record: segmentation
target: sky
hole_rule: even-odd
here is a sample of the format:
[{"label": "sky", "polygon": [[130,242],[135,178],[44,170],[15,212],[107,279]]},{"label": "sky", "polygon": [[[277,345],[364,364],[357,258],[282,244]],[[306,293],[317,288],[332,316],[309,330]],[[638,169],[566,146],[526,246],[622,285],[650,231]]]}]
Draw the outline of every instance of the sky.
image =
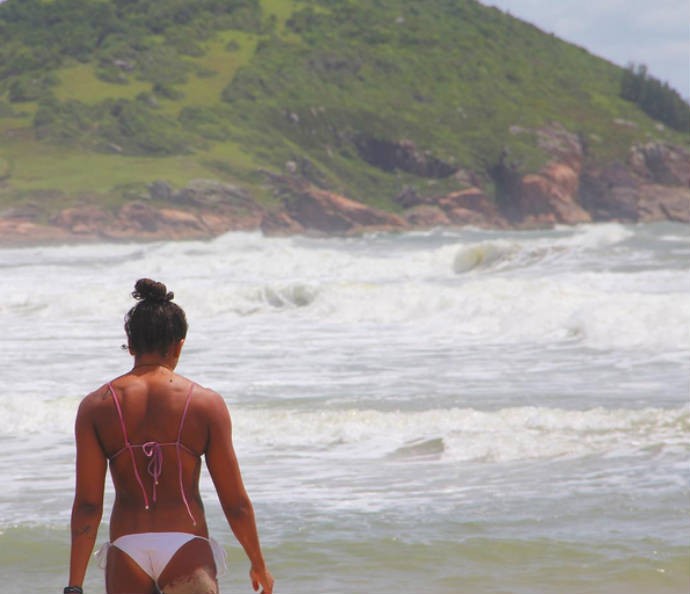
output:
[{"label": "sky", "polygon": [[548,33],[585,48],[591,53],[622,66],[627,66],[630,62],[647,65],[650,75],[668,84],[686,98],[690,98],[690,0],[480,0],[483,4],[496,7],[520,19],[531,23]]}]

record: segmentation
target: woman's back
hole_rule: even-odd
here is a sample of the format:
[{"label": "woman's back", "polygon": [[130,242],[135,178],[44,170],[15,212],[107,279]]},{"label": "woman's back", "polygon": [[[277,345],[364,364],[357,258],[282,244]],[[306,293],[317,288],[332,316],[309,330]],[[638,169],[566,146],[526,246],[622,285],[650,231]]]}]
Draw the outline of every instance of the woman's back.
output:
[{"label": "woman's back", "polygon": [[206,390],[164,367],[151,366],[138,369],[118,378],[100,390],[99,401],[93,412],[94,425],[105,455],[108,459],[116,497],[111,520],[111,538],[134,532],[168,530],[173,529],[205,535],[207,531],[203,521],[203,508],[199,492],[200,457],[205,453],[208,440],[208,425],[204,404]]}]

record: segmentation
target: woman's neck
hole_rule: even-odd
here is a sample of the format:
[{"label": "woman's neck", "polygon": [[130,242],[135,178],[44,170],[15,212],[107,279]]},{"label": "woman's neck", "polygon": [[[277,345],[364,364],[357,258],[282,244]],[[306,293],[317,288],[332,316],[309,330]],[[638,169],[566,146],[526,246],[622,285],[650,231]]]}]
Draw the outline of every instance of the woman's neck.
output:
[{"label": "woman's neck", "polygon": [[134,370],[142,368],[143,369],[150,368],[148,369],[164,368],[170,371],[174,371],[177,362],[165,357],[155,356],[145,356],[135,357],[132,369]]},{"label": "woman's neck", "polygon": [[163,363],[136,363],[135,361],[135,365],[133,365],[132,369],[147,368],[153,368],[160,367],[165,368],[173,372],[173,367],[167,364]]}]

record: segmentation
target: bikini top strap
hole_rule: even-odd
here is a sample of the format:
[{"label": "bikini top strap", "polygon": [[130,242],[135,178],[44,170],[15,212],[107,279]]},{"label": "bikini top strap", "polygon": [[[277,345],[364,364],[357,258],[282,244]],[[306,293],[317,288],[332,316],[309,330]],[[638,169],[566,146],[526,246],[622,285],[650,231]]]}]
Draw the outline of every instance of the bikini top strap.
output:
[{"label": "bikini top strap", "polygon": [[191,382],[187,396],[182,416],[180,422],[176,444],[176,448],[178,469],[178,478],[180,493],[188,515],[195,527],[197,524],[195,517],[191,510],[184,486],[182,468],[182,463],[180,455],[180,451],[183,446],[181,442],[181,438],[184,425],[189,408],[192,394],[195,383]]},{"label": "bikini top strap", "polygon": [[180,443],[183,429],[187,414],[190,406],[192,393],[195,385],[194,382],[191,382],[187,395],[185,404],[183,412],[180,421],[177,438],[177,442]]},{"label": "bikini top strap", "polygon": [[120,402],[116,392],[113,388],[112,383],[108,382],[108,388],[112,396],[119,419],[123,436],[126,448],[131,445],[129,441],[123,414]]}]

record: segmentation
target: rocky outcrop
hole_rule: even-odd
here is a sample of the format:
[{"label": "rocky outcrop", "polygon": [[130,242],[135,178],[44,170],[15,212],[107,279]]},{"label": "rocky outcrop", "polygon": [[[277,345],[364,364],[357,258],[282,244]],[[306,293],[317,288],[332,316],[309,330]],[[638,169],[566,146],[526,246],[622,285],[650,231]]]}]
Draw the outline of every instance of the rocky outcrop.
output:
[{"label": "rocky outcrop", "polygon": [[433,228],[450,226],[451,222],[443,209],[438,206],[427,204],[421,204],[410,207],[406,210],[404,214],[406,222],[411,226],[415,228]]},{"label": "rocky outcrop", "polygon": [[[306,231],[325,233],[356,233],[364,230],[391,230],[407,228],[407,224],[404,219],[397,215],[367,206],[360,202],[348,198],[337,193],[321,189],[300,179],[274,176],[273,181],[279,185],[285,209],[281,218],[283,225],[296,224]],[[277,219],[265,217],[263,227],[267,230],[275,229],[270,223]]]},{"label": "rocky outcrop", "polygon": [[296,221],[283,211],[270,211],[266,212],[260,223],[260,228],[263,233],[270,236],[300,234],[305,232],[305,228],[300,223]]},{"label": "rocky outcrop", "polygon": [[453,192],[437,199],[437,203],[444,211],[452,224],[458,226],[470,225],[479,227],[502,228],[506,226],[506,221],[500,212],[494,200],[490,198],[480,189],[475,186],[461,191]]},{"label": "rocky outcrop", "polygon": [[517,210],[520,214],[519,225],[527,227],[540,227],[551,226],[555,224],[566,224],[570,225],[591,222],[591,216],[578,201],[579,177],[577,169],[568,164],[560,162],[550,162],[536,174],[525,175],[521,180],[516,194]]},{"label": "rocky outcrop", "polygon": [[486,228],[505,228],[508,223],[499,210],[495,201],[484,193],[479,187],[472,186],[465,189],[440,195],[432,195],[426,196],[419,194],[415,188],[406,187],[393,200],[405,209],[403,215],[408,224],[413,227],[470,226]]},{"label": "rocky outcrop", "polygon": [[355,139],[355,145],[361,158],[371,165],[388,172],[392,172],[397,170],[409,173],[424,178],[443,178],[451,176],[458,170],[457,166],[437,158],[428,151],[420,151],[412,141],[408,140],[393,141],[361,135]]},{"label": "rocky outcrop", "polygon": [[500,213],[494,200],[488,197],[480,188],[472,187],[466,189],[441,195],[421,197],[409,189],[397,197],[396,201],[407,206],[404,212],[404,218],[410,226],[415,227],[471,226],[483,228],[504,228],[508,225],[504,216]]},{"label": "rocky outcrop", "polygon": [[628,164],[632,172],[639,177],[649,183],[673,186],[690,186],[690,152],[680,147],[658,142],[651,142],[641,145],[635,145],[631,148],[628,160]]},{"label": "rocky outcrop", "polygon": [[579,200],[595,221],[616,220],[623,222],[635,222],[638,217],[639,181],[630,169],[623,162],[614,162],[604,167],[598,166],[587,168],[581,177]]},{"label": "rocky outcrop", "polygon": [[30,208],[16,209],[0,214],[0,244],[31,243],[45,243],[104,240],[149,240],[207,239],[229,231],[254,230],[259,227],[265,212],[245,190],[232,185],[210,180],[195,180],[183,189],[177,191],[164,181],[156,182],[149,187],[149,196],[125,204],[116,210],[109,210],[90,204],[63,209],[52,217],[47,223],[40,220],[40,209]]},{"label": "rocky outcrop", "polygon": [[591,214],[594,221],[647,222],[665,220],[690,223],[690,152],[680,147],[659,143],[648,143],[644,145],[636,145],[631,148],[627,162],[614,162],[603,166],[599,165],[591,166],[583,172],[579,197],[581,203]]},{"label": "rocky outcrop", "polygon": [[646,222],[661,221],[666,220],[685,223],[690,223],[690,187],[672,187],[653,184],[640,186],[638,202],[638,222]]},{"label": "rocky outcrop", "polygon": [[63,210],[51,219],[52,225],[64,231],[67,235],[77,239],[101,239],[120,240],[137,239],[150,240],[200,238],[210,237],[214,234],[198,213],[170,208],[157,208],[147,203],[136,201],[125,204],[115,212],[109,212],[93,206],[76,207]]},{"label": "rocky outcrop", "polygon": [[535,130],[539,147],[552,158],[537,172],[524,175],[518,173],[516,167],[508,164],[507,155],[503,155],[501,161],[492,171],[495,183],[500,189],[501,197],[501,213],[514,225],[520,227],[545,227],[557,224],[577,224],[591,221],[591,215],[579,201],[580,178],[583,170],[584,160],[584,150],[579,137],[569,132],[558,123]]},{"label": "rocky outcrop", "polygon": [[500,211],[512,225],[522,228],[547,227],[556,224],[577,224],[595,221],[641,222],[668,220],[690,223],[690,152],[681,147],[652,142],[632,147],[627,162],[595,163],[588,161],[579,137],[566,131],[562,126],[556,124],[537,131],[539,146],[554,157],[537,172],[520,175],[503,160],[494,170],[495,181],[504,194]]},{"label": "rocky outcrop", "polygon": [[88,205],[80,207],[75,207],[62,210],[58,214],[51,218],[50,222],[55,226],[77,236],[84,236],[98,233],[103,230],[113,223],[113,219],[112,215],[101,208],[95,206]]},{"label": "rocky outcrop", "polygon": [[0,245],[44,244],[50,244],[74,241],[76,238],[66,231],[58,227],[35,222],[9,216],[0,217]]}]

